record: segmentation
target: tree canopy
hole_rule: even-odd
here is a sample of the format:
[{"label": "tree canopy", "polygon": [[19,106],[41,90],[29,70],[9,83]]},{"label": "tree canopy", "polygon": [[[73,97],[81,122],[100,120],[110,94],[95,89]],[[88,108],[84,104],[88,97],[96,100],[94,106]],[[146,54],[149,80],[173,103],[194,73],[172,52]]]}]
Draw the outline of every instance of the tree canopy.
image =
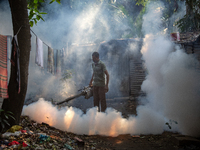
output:
[{"label": "tree canopy", "polygon": [[199,30],[200,28],[200,1],[198,0],[185,0],[185,3],[187,7],[186,13],[183,18],[182,18],[176,22],[176,24],[181,31],[183,32]]},{"label": "tree canopy", "polygon": [[[41,7],[41,4],[45,2],[45,0],[27,0],[28,4],[27,8],[29,11],[29,22],[32,28],[35,22],[36,25],[38,21],[42,20],[44,21],[43,17],[42,16],[43,14],[47,14],[48,13],[42,12],[39,11],[39,7]],[[60,0],[52,0],[48,3],[50,4],[56,1],[57,3],[61,4]]]}]

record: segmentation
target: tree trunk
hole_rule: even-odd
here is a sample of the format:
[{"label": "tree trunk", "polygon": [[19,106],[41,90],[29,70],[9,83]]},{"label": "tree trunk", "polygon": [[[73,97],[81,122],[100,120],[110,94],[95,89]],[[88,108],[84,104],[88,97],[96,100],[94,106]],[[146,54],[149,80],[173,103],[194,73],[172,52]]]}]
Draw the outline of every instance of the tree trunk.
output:
[{"label": "tree trunk", "polygon": [[2,107],[5,111],[12,111],[16,120],[9,119],[9,123],[12,125],[19,124],[20,118],[22,111],[26,94],[27,90],[28,78],[28,73],[29,61],[31,45],[31,39],[30,28],[27,9],[27,1],[25,0],[9,0],[9,2],[11,10],[14,35],[18,34],[17,35],[19,48],[20,50],[19,63],[20,61],[20,84],[21,88],[20,89],[20,93],[17,92],[15,78],[14,73],[15,69],[11,64],[11,74],[8,89],[9,98],[8,99],[4,99]]}]

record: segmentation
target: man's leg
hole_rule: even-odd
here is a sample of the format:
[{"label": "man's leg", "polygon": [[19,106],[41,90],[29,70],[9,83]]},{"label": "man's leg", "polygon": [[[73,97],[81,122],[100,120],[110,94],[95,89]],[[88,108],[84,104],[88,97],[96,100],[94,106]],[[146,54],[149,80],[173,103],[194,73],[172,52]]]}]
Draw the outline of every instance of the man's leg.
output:
[{"label": "man's leg", "polygon": [[99,97],[101,104],[101,112],[105,112],[105,111],[107,107],[106,100],[105,91],[105,87],[99,87]]},{"label": "man's leg", "polygon": [[100,111],[99,104],[99,87],[93,86],[93,98],[94,106],[97,106],[98,107],[98,111]]}]

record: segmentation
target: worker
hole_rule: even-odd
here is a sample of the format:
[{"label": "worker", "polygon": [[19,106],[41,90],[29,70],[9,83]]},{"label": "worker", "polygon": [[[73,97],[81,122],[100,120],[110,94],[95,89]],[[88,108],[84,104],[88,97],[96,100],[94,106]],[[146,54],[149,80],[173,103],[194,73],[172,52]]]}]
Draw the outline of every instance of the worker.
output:
[{"label": "worker", "polygon": [[[109,74],[104,63],[99,59],[99,54],[98,52],[94,52],[92,55],[93,62],[92,65],[93,72],[92,77],[90,81],[89,86],[93,86],[93,98],[94,106],[96,106],[98,107],[98,111],[105,112],[105,111],[107,107],[106,103],[106,99],[105,92],[106,94],[109,90],[108,86],[109,82]],[[105,78],[105,74],[106,76],[106,81]]]}]

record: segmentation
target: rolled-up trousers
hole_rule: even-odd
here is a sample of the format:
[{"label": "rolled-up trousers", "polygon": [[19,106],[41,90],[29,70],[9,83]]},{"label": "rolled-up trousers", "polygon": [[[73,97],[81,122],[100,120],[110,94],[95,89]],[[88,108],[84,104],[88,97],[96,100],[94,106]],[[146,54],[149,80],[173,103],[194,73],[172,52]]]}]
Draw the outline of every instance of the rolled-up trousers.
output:
[{"label": "rolled-up trousers", "polygon": [[[107,108],[106,101],[105,91],[105,87],[102,87],[94,86],[93,89],[94,106],[97,106],[98,108],[99,113],[101,110],[101,112],[105,112],[106,108]],[[98,106],[101,105],[101,108]]]}]

